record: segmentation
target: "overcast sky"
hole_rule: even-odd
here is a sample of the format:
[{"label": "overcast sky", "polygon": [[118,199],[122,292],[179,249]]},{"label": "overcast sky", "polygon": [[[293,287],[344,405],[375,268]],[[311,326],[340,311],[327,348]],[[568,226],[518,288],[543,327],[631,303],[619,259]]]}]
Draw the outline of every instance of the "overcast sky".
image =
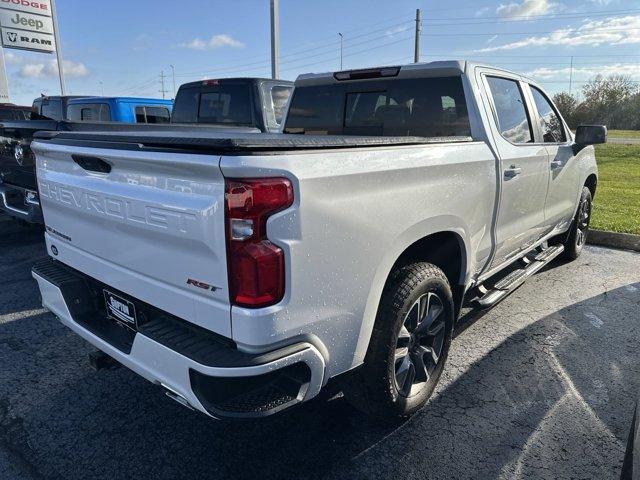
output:
[{"label": "overcast sky", "polygon": [[[516,0],[512,2],[460,0],[281,0],[281,78],[294,79],[299,73],[338,70],[340,63],[339,31],[344,35],[344,69],[413,61],[414,16],[416,7],[422,10],[421,60],[474,59],[525,73],[546,85],[549,91],[568,90],[570,66],[573,55],[573,93],[577,92],[583,83],[598,73],[625,73],[640,81],[640,0]],[[269,0],[108,0],[56,0],[69,93],[161,97],[160,72],[165,71],[167,96],[173,96],[171,65],[175,65],[176,84],[206,78],[237,76],[270,76]],[[57,66],[53,55],[5,50],[11,100],[15,103],[28,104],[41,93],[58,94]]]}]

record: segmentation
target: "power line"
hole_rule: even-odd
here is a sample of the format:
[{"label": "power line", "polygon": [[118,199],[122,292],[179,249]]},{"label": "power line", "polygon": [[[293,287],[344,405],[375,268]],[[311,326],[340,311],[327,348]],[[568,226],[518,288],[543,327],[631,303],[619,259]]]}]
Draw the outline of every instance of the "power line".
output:
[{"label": "power line", "polygon": [[[535,35],[556,33],[560,30],[554,30],[552,31],[517,32],[473,32],[465,33],[467,32],[447,33],[421,33],[422,36],[492,36],[496,35],[500,36],[507,35]],[[604,33],[634,30],[640,30],[640,27],[618,28],[613,28],[600,27],[596,28],[590,29],[581,28],[573,29],[568,28],[563,30],[570,34],[581,33]]]},{"label": "power line", "polygon": [[620,15],[640,13],[640,9],[635,8],[633,9],[604,10],[582,13],[573,13],[575,12],[563,13],[540,14],[532,15],[522,15],[507,17],[501,16],[479,17],[447,17],[433,18],[428,21],[453,20],[475,20],[482,23],[485,20],[497,20],[506,22],[525,21],[532,21],[546,19],[552,20],[553,19],[579,18],[597,16]]},{"label": "power line", "polygon": [[[544,19],[553,20],[590,17],[617,14],[631,14],[640,12],[640,9],[597,10],[589,13],[564,13],[517,16],[506,18],[498,16],[490,17],[441,17],[429,16],[429,20],[420,22],[423,26],[434,27],[511,23],[522,21],[538,21]],[[410,13],[388,18],[382,21],[345,31],[342,33],[357,32],[379,25],[385,26],[350,36],[345,35],[345,51],[358,46],[379,41],[384,38],[380,33],[388,31],[388,36],[395,36],[411,30],[414,20],[406,20],[398,23],[394,20],[409,17]],[[333,41],[325,43],[314,42],[310,46],[281,55],[282,63],[290,66],[285,71],[321,64],[334,60],[337,43],[334,36]],[[201,75],[240,72],[252,67],[258,69],[269,66],[269,61],[265,55],[245,58],[261,58],[262,60],[231,65],[222,68],[181,73],[175,77],[192,77]],[[433,33],[422,33],[423,36],[445,37],[454,36],[522,35],[549,34],[555,32],[485,32],[463,33]],[[451,57],[469,56],[480,58],[508,58],[508,55],[477,55],[473,53],[465,54],[428,54],[429,57]],[[344,57],[351,57],[378,48],[396,44],[408,40],[408,38],[401,38],[396,41],[373,45],[368,49],[347,53]],[[618,31],[638,30],[639,28],[620,28],[594,27],[590,29],[584,29],[580,31],[588,32],[600,30],[604,33]],[[138,91],[148,88],[158,77],[127,88],[122,91]],[[426,13],[440,11],[464,10],[491,5],[476,5],[468,7],[433,9],[425,9]],[[634,54],[624,55],[573,55],[577,58],[588,57],[598,58],[621,57],[640,57]],[[569,59],[570,55],[513,55],[512,57],[548,58],[553,57]],[[330,58],[294,66],[311,58],[323,57],[332,54]],[[403,26],[408,27],[395,32],[391,29]],[[573,32],[581,27],[579,26],[567,29]],[[353,42],[353,39],[365,38],[363,41]],[[473,20],[467,23],[459,20]],[[458,21],[452,24],[442,22]],[[161,92],[166,92],[163,85]],[[308,52],[316,52],[310,56]],[[375,35],[375,38],[366,38]]]},{"label": "power line", "polygon": [[[282,59],[293,57],[304,57],[304,59],[312,58],[326,53],[330,51],[334,52],[338,42],[334,41],[329,43],[320,45],[312,48],[308,48],[279,56]],[[186,72],[175,76],[184,77],[188,77],[206,74],[213,72],[218,72],[230,69],[236,70],[240,67],[260,66],[269,63],[268,59],[260,61],[241,64],[237,64],[233,66],[221,69],[215,69]],[[373,41],[378,41],[380,37],[375,38],[353,43],[353,39],[365,37],[391,28],[405,24],[411,24],[415,21],[412,20],[394,24],[381,29],[375,30],[367,33],[349,37],[350,43],[344,48],[347,49]],[[323,49],[326,51],[313,55],[309,55],[310,52]],[[284,61],[281,63],[287,63],[291,61]],[[396,33],[402,33],[408,29]]]}]

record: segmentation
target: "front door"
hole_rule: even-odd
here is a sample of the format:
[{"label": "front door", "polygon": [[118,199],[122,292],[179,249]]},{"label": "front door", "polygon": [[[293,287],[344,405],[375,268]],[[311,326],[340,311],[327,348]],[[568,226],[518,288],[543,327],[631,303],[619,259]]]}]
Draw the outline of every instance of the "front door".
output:
[{"label": "front door", "polygon": [[491,267],[497,267],[530,247],[546,233],[544,206],[548,188],[549,168],[548,152],[544,144],[536,144],[531,113],[528,108],[522,82],[516,77],[487,74],[483,76],[489,103],[493,112],[490,123],[491,130],[500,160],[500,180],[502,188],[499,202],[495,235],[496,239],[496,248]]}]

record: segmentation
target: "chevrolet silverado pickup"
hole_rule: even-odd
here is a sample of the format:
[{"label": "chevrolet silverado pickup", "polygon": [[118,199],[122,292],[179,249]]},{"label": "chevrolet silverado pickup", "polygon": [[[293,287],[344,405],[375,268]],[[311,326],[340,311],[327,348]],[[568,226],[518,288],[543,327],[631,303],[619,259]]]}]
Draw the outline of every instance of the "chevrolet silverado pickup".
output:
[{"label": "chevrolet silverado pickup", "polygon": [[[253,78],[229,78],[199,81],[185,84],[179,88],[171,117],[171,101],[167,100],[120,97],[42,97],[34,101],[34,117],[31,121],[3,122],[0,126],[0,209],[13,218],[39,224],[43,223],[36,182],[34,157],[29,146],[35,132],[50,130],[121,130],[133,127],[122,123],[136,123],[134,130],[140,130],[141,124],[153,129],[162,129],[169,123],[199,126],[206,125],[237,132],[259,133],[280,131],[283,115],[294,83],[288,81]],[[118,122],[111,126],[94,122]]]},{"label": "chevrolet silverado pickup", "polygon": [[374,415],[390,419],[409,416],[427,402],[443,370],[461,307],[490,308],[556,257],[577,258],[585,242],[598,175],[592,144],[606,141],[605,126],[580,126],[574,136],[545,92],[536,82],[515,73],[462,60],[299,76],[281,134],[251,135],[182,130],[153,135],[143,132],[44,132],[34,143],[49,257],[32,268],[45,306],[67,326],[109,357],[163,388],[172,399],[216,418],[266,416],[313,398],[333,379],[353,404]]}]

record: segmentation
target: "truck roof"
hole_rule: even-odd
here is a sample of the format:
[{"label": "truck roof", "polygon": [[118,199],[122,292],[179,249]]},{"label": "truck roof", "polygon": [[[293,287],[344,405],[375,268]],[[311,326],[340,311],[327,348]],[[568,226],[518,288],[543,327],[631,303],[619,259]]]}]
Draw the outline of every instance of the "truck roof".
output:
[{"label": "truck roof", "polygon": [[352,74],[358,75],[357,80],[367,80],[367,72],[383,72],[382,75],[372,76],[368,78],[390,77],[405,78],[415,78],[437,76],[460,75],[470,71],[476,67],[485,67],[526,78],[521,74],[497,67],[486,64],[465,60],[446,60],[444,61],[438,61],[385,66],[332,72],[316,73],[308,73],[299,75],[295,82],[296,86],[324,85],[332,83],[339,83],[343,80],[347,80],[350,78],[345,78],[341,79],[337,78],[342,74],[345,76]]},{"label": "truck roof", "polygon": [[167,105],[172,103],[172,100],[168,99],[149,98],[141,97],[122,97],[114,96],[110,97],[100,96],[96,96],[92,97],[88,97],[76,98],[68,101],[70,105],[79,103],[96,102],[120,102],[135,103],[158,104]]},{"label": "truck roof", "polygon": [[179,89],[198,87],[202,86],[208,82],[244,82],[248,83],[261,82],[272,82],[284,85],[289,85],[293,86],[294,82],[286,80],[274,79],[259,77],[232,77],[228,78],[208,79],[186,83],[180,85]]}]

